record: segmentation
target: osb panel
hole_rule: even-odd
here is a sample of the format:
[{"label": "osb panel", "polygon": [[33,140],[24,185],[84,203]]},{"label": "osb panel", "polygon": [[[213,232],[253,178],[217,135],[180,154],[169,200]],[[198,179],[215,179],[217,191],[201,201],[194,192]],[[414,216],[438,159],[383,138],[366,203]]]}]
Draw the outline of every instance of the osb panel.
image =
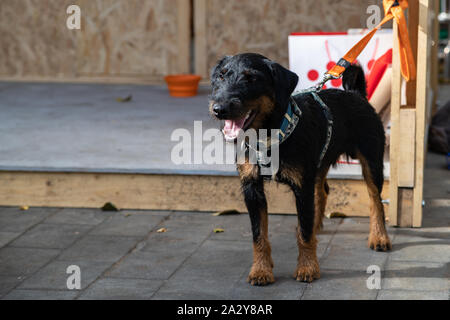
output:
[{"label": "osb panel", "polygon": [[51,76],[63,75],[74,76],[76,72],[76,33],[66,29],[66,9],[71,1],[67,0],[54,1],[50,0],[0,0],[0,76],[23,76],[28,75]]},{"label": "osb panel", "polygon": [[[161,76],[175,71],[177,47],[177,9],[175,1],[152,0],[0,0],[0,76],[17,77],[63,77],[71,78],[79,76]],[[80,5],[82,12],[82,30],[68,30],[66,26],[66,8],[71,4]]]},{"label": "osb panel", "polygon": [[209,69],[220,57],[227,54],[235,54],[241,52],[257,52],[288,66],[288,35],[293,32],[334,31],[345,31],[349,28],[365,28],[368,16],[366,12],[368,5],[377,4],[382,8],[382,0],[337,0],[329,1],[307,0],[265,0],[251,1],[231,0],[227,1],[217,0],[207,0],[207,23],[206,31],[207,37],[207,61]]},{"label": "osb panel", "polygon": [[176,71],[177,63],[176,57],[177,49],[177,9],[175,1],[155,0],[84,0],[80,2],[84,12],[85,19],[83,32],[78,32],[78,69],[81,74],[94,74],[117,75],[134,74],[165,75]]}]

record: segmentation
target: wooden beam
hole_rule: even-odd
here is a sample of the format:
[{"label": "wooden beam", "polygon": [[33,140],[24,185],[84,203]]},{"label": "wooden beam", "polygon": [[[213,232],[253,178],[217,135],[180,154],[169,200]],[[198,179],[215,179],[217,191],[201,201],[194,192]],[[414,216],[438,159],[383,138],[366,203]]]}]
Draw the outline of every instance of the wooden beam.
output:
[{"label": "wooden beam", "polygon": [[416,170],[414,194],[413,214],[412,225],[415,227],[420,227],[422,223],[423,203],[423,190],[424,168],[426,152],[426,127],[428,110],[430,109],[430,103],[428,97],[428,86],[430,82],[430,64],[429,60],[431,48],[430,18],[430,0],[419,0],[419,17],[417,67],[417,78],[416,115]]},{"label": "wooden beam", "polygon": [[195,44],[195,73],[208,79],[209,75],[207,63],[207,39],[206,41],[207,33],[206,35],[207,27],[207,0],[194,0],[194,22]]},{"label": "wooden beam", "polygon": [[[190,211],[217,211],[231,209],[246,212],[240,189],[240,183],[237,176],[183,175],[135,174],[91,173],[26,172],[5,172],[0,172],[0,206],[21,206],[76,207],[99,208],[107,202],[113,202],[118,208],[133,209],[173,210]],[[368,216],[370,204],[365,182],[361,180],[341,180],[329,179],[330,193],[328,200],[327,212],[340,212],[350,216]],[[285,186],[267,182],[266,187],[270,213],[296,213],[294,198],[291,191]],[[388,193],[389,183],[385,181],[383,199]]]},{"label": "wooden beam", "polygon": [[399,150],[400,142],[400,118],[401,96],[401,91],[402,83],[399,52],[398,35],[398,27],[396,23],[393,24],[393,51],[392,74],[391,110],[391,124],[390,147],[390,194],[389,196],[390,202],[388,214],[390,225],[398,225],[398,211],[399,207],[398,198],[398,161],[400,149]]},{"label": "wooden beam", "polygon": [[191,4],[190,0],[177,0],[177,25],[178,47],[178,73],[190,73],[191,57],[191,16]]}]

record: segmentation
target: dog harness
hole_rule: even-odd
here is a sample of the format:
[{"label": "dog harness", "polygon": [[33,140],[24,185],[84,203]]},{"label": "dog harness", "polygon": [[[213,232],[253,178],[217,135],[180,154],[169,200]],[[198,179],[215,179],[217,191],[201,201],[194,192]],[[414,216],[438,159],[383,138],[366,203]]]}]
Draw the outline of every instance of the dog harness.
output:
[{"label": "dog harness", "polygon": [[[331,140],[333,129],[333,115],[328,107],[317,93],[318,91],[316,87],[313,87],[302,91],[294,92],[290,98],[287,110],[283,118],[279,131],[279,135],[278,144],[281,144],[286,141],[296,128],[300,120],[302,113],[295,100],[294,97],[307,94],[311,94],[315,100],[320,106],[327,121],[327,134],[326,139],[318,160],[318,167],[320,167],[323,159],[328,149]],[[265,152],[252,148],[249,144],[245,143],[247,147],[256,152],[257,161],[260,166],[266,167],[270,166],[270,159]],[[270,150],[270,146],[266,145],[266,150]]]}]

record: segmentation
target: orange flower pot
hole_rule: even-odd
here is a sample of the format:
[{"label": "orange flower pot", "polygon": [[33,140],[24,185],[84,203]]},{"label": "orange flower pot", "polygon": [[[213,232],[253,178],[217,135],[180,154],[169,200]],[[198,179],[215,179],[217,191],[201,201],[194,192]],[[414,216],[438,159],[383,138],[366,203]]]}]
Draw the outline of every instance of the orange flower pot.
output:
[{"label": "orange flower pot", "polygon": [[191,97],[197,95],[199,82],[201,79],[201,77],[197,75],[170,75],[165,77],[165,81],[167,82],[169,90],[170,95],[174,97]]}]

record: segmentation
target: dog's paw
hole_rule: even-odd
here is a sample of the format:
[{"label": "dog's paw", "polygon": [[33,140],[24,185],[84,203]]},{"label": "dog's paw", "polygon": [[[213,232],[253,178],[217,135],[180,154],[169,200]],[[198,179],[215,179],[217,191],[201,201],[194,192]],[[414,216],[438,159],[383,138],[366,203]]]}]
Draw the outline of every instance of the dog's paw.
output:
[{"label": "dog's paw", "polygon": [[386,235],[374,234],[375,235],[370,234],[369,236],[368,243],[369,248],[376,251],[387,251],[391,250],[392,247],[391,242],[387,234]]},{"label": "dog's paw", "polygon": [[318,264],[314,263],[315,264],[311,264],[300,266],[298,266],[296,271],[294,274],[294,278],[298,281],[303,282],[307,282],[309,283],[316,279],[320,279],[320,270]]},{"label": "dog's paw", "polygon": [[249,274],[247,280],[251,285],[258,286],[262,286],[274,283],[275,280],[273,274],[272,270],[267,268],[268,269],[253,269],[253,267]]}]

